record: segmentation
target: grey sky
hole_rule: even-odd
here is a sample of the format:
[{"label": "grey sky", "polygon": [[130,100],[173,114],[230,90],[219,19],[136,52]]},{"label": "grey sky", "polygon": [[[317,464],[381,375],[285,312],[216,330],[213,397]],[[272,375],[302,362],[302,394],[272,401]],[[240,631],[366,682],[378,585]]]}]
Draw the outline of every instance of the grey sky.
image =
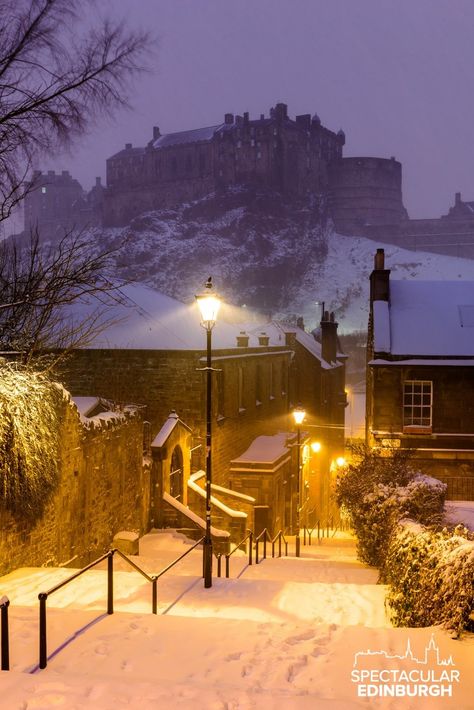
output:
[{"label": "grey sky", "polygon": [[317,112],[325,126],[346,131],[345,155],[395,156],[403,165],[405,204],[411,217],[440,216],[453,203],[454,191],[461,191],[464,199],[474,199],[473,83],[474,49],[474,2],[470,0],[238,0],[104,0],[101,4],[133,24],[149,27],[159,38],[154,70],[136,84],[131,100],[135,110],[119,114],[112,123],[104,124],[69,157],[43,164],[42,168],[69,169],[89,188],[97,174],[105,178],[105,159],[129,142],[142,146],[151,138],[153,125],[159,125],[162,133],[220,123],[225,112],[261,114],[280,100],[288,104],[291,117],[298,113]]}]

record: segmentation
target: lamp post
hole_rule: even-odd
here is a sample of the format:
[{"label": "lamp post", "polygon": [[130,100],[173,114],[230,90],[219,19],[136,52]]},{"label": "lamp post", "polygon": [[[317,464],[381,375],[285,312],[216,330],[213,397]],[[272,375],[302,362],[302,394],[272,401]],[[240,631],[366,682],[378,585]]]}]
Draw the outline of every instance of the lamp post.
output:
[{"label": "lamp post", "polygon": [[296,547],[295,551],[296,557],[300,557],[300,520],[301,498],[301,425],[303,422],[307,412],[299,404],[293,411],[294,422],[295,422],[297,429],[297,497],[296,520],[296,537],[295,541]]},{"label": "lamp post", "polygon": [[203,549],[203,566],[204,585],[207,589],[212,586],[212,553],[211,516],[211,490],[212,476],[211,453],[212,407],[212,371],[211,362],[212,340],[212,330],[215,324],[220,304],[219,298],[213,289],[212,280],[210,276],[206,282],[204,293],[195,296],[201,315],[201,325],[206,329],[207,358],[205,370],[207,374],[206,381],[207,386],[206,405],[206,525]]}]

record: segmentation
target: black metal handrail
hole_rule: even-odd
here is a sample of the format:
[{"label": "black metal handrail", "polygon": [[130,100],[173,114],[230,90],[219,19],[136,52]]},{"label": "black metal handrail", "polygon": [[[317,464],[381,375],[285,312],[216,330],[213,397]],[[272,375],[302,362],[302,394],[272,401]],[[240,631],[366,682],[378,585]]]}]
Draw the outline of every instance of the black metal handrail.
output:
[{"label": "black metal handrail", "polygon": [[282,539],[285,546],[285,556],[288,556],[288,543],[286,539],[282,530],[280,530],[271,541],[272,545],[272,558],[276,557],[274,553],[275,551],[275,544],[278,539],[279,552],[278,550],[278,557],[282,557]]},{"label": "black metal handrail", "polygon": [[259,543],[261,538],[263,537],[263,559],[266,559],[266,546],[267,540],[272,543],[272,540],[267,528],[264,528],[258,536],[254,539],[255,545],[255,563],[259,565]]},{"label": "black metal handrail", "polygon": [[8,614],[8,610],[10,603],[9,599],[5,596],[0,599],[1,621],[1,669],[2,671],[10,669],[9,656],[9,633]]},{"label": "black metal handrail", "polygon": [[[45,592],[39,593],[38,597],[39,601],[39,668],[44,669],[47,665],[47,635],[46,612],[46,602],[49,596],[102,562],[107,559],[107,614],[114,614],[113,561],[114,555],[117,554],[145,578],[148,582],[152,583],[152,613],[157,615],[157,581],[161,577],[204,541],[204,536],[156,575],[149,575],[126,555],[116,548],[109,551],[77,572]],[[2,636],[2,659],[3,657],[3,634]],[[3,621],[3,607],[2,609],[2,623]],[[2,635],[3,633],[3,622],[2,624]]]},{"label": "black metal handrail", "polygon": [[253,535],[254,537],[253,531],[249,530],[244,538],[236,545],[234,549],[225,555],[226,567],[226,578],[229,578],[230,574],[230,558],[236,551],[238,549],[248,541],[246,540],[250,540],[249,545],[249,559],[248,564],[252,566],[252,555]]}]

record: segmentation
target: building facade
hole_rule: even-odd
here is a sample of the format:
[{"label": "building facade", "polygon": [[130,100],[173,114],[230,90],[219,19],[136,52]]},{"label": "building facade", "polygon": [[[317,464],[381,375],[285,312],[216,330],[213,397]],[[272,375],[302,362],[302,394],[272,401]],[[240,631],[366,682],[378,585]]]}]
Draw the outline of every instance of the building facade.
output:
[{"label": "building facade", "polygon": [[390,280],[390,270],[385,268],[383,249],[378,249],[375,259],[375,267],[371,275],[368,347],[366,439],[369,446],[377,448],[386,453],[393,447],[409,450],[413,455],[413,464],[426,473],[447,482],[449,499],[474,500],[474,285],[469,282],[417,282]]}]

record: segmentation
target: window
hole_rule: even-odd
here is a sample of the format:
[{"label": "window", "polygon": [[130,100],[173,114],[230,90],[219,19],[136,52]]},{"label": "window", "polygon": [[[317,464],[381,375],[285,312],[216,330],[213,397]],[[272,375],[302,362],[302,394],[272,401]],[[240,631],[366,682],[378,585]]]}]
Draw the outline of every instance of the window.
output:
[{"label": "window", "polygon": [[403,421],[404,429],[431,431],[432,421],[432,381],[425,381],[409,380],[404,382],[403,407]]}]

